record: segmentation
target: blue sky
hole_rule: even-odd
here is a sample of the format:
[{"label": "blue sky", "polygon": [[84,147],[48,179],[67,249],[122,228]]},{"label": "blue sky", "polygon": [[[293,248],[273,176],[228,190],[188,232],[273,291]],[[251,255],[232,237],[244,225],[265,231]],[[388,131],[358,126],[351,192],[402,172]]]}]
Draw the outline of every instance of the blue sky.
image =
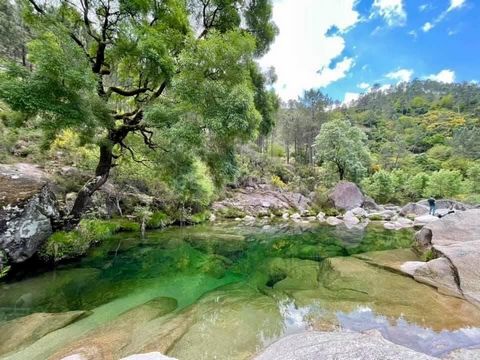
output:
[{"label": "blue sky", "polygon": [[261,61],[262,67],[274,66],[279,77],[275,88],[283,100],[299,97],[305,89],[320,88],[336,100],[349,101],[366,91],[375,83],[385,86],[418,78],[422,79],[429,78],[445,82],[480,81],[480,0],[274,0],[274,20],[279,28],[280,33],[270,51]]}]

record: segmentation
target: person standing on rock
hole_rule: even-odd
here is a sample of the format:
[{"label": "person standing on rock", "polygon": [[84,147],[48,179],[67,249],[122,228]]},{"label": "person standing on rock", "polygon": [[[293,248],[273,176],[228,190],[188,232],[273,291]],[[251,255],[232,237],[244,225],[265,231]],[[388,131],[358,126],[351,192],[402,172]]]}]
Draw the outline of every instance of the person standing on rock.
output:
[{"label": "person standing on rock", "polygon": [[429,214],[431,215],[435,215],[436,207],[436,202],[434,198],[432,197],[431,196],[428,200],[429,208]]}]

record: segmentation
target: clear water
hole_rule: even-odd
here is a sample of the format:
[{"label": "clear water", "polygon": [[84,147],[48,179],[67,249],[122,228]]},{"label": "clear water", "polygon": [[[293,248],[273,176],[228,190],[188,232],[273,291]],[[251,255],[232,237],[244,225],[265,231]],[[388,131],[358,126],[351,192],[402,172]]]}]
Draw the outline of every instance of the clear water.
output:
[{"label": "clear water", "polygon": [[[366,252],[411,247],[412,231],[389,231],[379,227],[355,228],[285,224],[252,226],[236,223],[220,224],[168,229],[149,233],[144,240],[136,234],[119,234],[95,248],[85,257],[75,262],[59,266],[55,270],[34,276],[30,275],[0,285],[0,322],[37,312],[61,312],[75,310],[92,310],[91,315],[5,357],[9,359],[39,359],[46,358],[76,339],[86,335],[100,326],[114,322],[124,312],[159,296],[175,297],[179,305],[173,314],[144,326],[145,333],[159,331],[165,322],[180,319],[190,311],[195,313],[189,328],[167,353],[180,359],[207,359],[218,358],[245,359],[282,335],[312,328],[321,329],[331,326],[355,330],[377,329],[390,340],[436,356],[458,347],[480,345],[480,331],[473,326],[480,315],[465,321],[460,315],[448,322],[434,318],[448,307],[458,306],[451,299],[439,300],[435,291],[403,276],[376,269],[368,269],[378,280],[379,293],[411,287],[426,292],[425,306],[431,310],[413,309],[422,300],[413,292],[400,302],[375,294],[376,283],[371,290],[352,290],[357,280],[336,275],[325,276],[324,258],[345,257]],[[360,277],[358,283],[360,287],[373,286]],[[231,331],[227,346],[221,344]],[[130,345],[139,352],[146,347]],[[237,336],[245,341],[230,340]],[[473,311],[466,305],[465,312]]]}]

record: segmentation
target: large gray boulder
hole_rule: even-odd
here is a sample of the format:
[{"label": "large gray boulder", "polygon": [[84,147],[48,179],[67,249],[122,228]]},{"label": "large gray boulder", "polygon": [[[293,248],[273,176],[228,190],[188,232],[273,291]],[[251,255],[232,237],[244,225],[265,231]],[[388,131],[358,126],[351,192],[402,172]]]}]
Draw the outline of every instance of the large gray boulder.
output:
[{"label": "large gray boulder", "polygon": [[329,199],[337,209],[346,210],[351,210],[357,207],[361,207],[364,202],[364,196],[356,184],[346,181],[340,181],[329,194]]},{"label": "large gray boulder", "polygon": [[388,341],[376,333],[370,334],[343,331],[339,332],[322,332],[312,331],[291,335],[283,338],[268,347],[265,351],[255,358],[255,360],[314,360],[318,359],[327,360],[374,360],[378,359],[387,360],[402,360],[406,359],[427,360],[433,360],[434,358]]},{"label": "large gray boulder", "polygon": [[26,164],[17,164],[15,165],[0,165],[0,250],[4,251],[11,262],[20,263],[31,257],[52,233],[52,222],[59,217],[55,196],[50,189],[46,175],[34,165]]},{"label": "large gray boulder", "polygon": [[416,268],[410,264],[406,264],[407,272],[417,280],[428,284],[437,287],[440,291],[464,298],[474,304],[480,307],[480,268],[477,263],[480,258],[480,209],[472,209],[448,215],[436,221],[431,222],[424,226],[416,235],[416,242],[417,248],[423,251],[429,251],[439,258],[430,261]]},{"label": "large gray boulder", "polygon": [[429,209],[428,205],[426,205],[415,203],[408,203],[407,205],[403,206],[401,210],[400,211],[400,215],[403,216],[411,215],[415,216],[419,216],[423,215],[428,214],[429,210]]}]

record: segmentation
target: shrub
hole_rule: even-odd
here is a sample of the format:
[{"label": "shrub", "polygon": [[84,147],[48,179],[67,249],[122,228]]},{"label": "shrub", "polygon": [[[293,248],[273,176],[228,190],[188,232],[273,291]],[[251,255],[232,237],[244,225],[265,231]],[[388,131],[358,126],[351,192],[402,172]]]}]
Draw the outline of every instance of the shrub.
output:
[{"label": "shrub", "polygon": [[73,258],[83,255],[94,244],[106,240],[114,234],[118,232],[139,231],[141,225],[123,218],[108,220],[82,220],[77,229],[69,232],[61,231],[55,233],[51,235],[40,251],[40,256],[47,260],[52,260],[56,262],[61,260]]},{"label": "shrub", "polygon": [[418,199],[419,198],[424,194],[430,178],[429,175],[423,172],[420,172],[415,175],[408,180],[407,185],[409,198],[412,200]]},{"label": "shrub", "polygon": [[174,222],[173,221],[166,213],[165,213],[161,211],[155,211],[157,212],[153,212],[152,216],[150,218],[147,222],[147,228],[152,229],[156,229],[164,227]]},{"label": "shrub", "polygon": [[429,181],[424,193],[425,196],[446,197],[451,197],[460,194],[462,190],[463,184],[463,179],[460,171],[456,170],[445,170],[443,169],[433,173],[432,174]]},{"label": "shrub", "polygon": [[467,172],[467,176],[469,183],[469,191],[472,193],[476,194],[480,194],[480,161],[477,161],[474,165],[469,168]]},{"label": "shrub", "polygon": [[384,170],[377,171],[378,172],[362,181],[362,186],[366,193],[377,201],[381,203],[385,203],[391,201],[395,188],[393,179],[390,173]]},{"label": "shrub", "polygon": [[189,220],[194,224],[199,224],[204,222],[208,220],[210,216],[210,212],[208,211],[203,211],[191,215]]},{"label": "shrub", "polygon": [[283,182],[281,178],[275,175],[272,175],[271,180],[272,185],[280,189],[284,189],[286,188],[286,184]]}]

